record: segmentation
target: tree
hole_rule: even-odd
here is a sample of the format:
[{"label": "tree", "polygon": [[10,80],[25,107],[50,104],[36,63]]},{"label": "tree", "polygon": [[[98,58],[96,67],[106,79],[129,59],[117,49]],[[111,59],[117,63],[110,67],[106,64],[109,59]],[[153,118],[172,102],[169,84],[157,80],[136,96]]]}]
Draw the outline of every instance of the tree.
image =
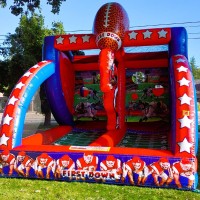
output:
[{"label": "tree", "polygon": [[[11,13],[17,16],[21,14],[26,14],[31,13],[33,14],[37,9],[40,10],[41,1],[39,0],[14,0],[11,6],[10,7]],[[67,0],[47,0],[47,4],[51,5],[52,7],[51,13],[57,14],[59,13],[61,4]],[[2,7],[6,7],[7,5],[7,0],[0,0],[0,6]]]},{"label": "tree", "polygon": [[198,68],[197,64],[196,66],[196,61],[194,57],[193,56],[190,60],[190,64],[192,71],[194,79],[200,79],[200,68]]},{"label": "tree", "polygon": [[7,71],[8,71],[7,75],[9,79],[9,84],[7,89],[7,93],[10,94],[11,91],[14,86],[21,76],[27,71],[29,67],[35,64],[40,61],[41,61],[42,57],[42,45],[44,37],[51,31],[45,28],[44,25],[44,20],[42,16],[34,14],[32,17],[28,18],[27,16],[23,15],[20,20],[19,26],[16,29],[14,34],[9,34],[6,39],[5,44],[10,48],[4,49],[3,50],[3,54],[6,59],[9,60],[7,67]]},{"label": "tree", "polygon": [[[37,63],[42,60],[42,47],[43,41],[45,36],[51,35],[64,34],[64,28],[61,22],[52,22],[52,28],[50,29],[45,28],[44,23],[44,17],[41,15],[33,14],[30,18],[25,15],[21,16],[19,25],[16,29],[14,34],[8,35],[4,43],[10,47],[6,49],[2,49],[2,54],[7,60],[0,62],[1,72],[6,72],[1,74],[0,78],[3,82],[1,81],[0,89],[4,92],[4,95],[9,96],[9,95],[19,79],[29,68]],[[44,124],[49,126],[51,117],[51,111],[46,100],[46,96],[41,85],[41,92],[40,96],[42,105],[41,104],[41,109],[45,116],[45,120]]]},{"label": "tree", "polygon": [[9,81],[9,77],[4,75],[6,74],[7,76],[8,72],[8,67],[7,69],[8,64],[8,60],[3,60],[5,61],[0,61],[0,72],[1,70],[0,77],[0,90],[1,92],[5,92],[7,89]]},{"label": "tree", "polygon": [[7,73],[6,73],[9,84],[7,87],[7,91],[3,91],[8,93],[9,95],[12,89],[21,76],[29,69],[29,67],[34,65],[42,60],[42,48],[44,37],[48,35],[64,34],[64,28],[62,22],[52,22],[52,29],[45,28],[44,23],[44,17],[41,15],[33,14],[30,18],[25,15],[21,16],[19,25],[16,29],[14,34],[8,35],[4,44],[10,48],[2,48],[2,54],[7,60]]}]

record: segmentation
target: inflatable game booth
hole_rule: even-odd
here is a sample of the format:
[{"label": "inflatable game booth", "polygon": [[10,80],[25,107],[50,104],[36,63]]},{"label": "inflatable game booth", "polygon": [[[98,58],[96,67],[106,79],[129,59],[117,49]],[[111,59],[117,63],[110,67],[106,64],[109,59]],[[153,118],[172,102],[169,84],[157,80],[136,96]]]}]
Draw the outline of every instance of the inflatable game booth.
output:
[{"label": "inflatable game booth", "polygon": [[[188,61],[187,48],[187,31],[182,27],[145,29],[139,30],[129,30],[129,21],[127,13],[120,4],[113,2],[102,5],[96,15],[94,21],[92,34],[70,34],[45,37],[43,48],[43,60],[29,69],[20,79],[11,93],[3,113],[0,134],[0,172],[2,177],[14,177],[86,182],[142,186],[151,187],[165,187],[186,190],[195,190],[198,183],[197,167],[198,129],[196,95],[193,77]],[[34,133],[27,137],[23,137],[25,116],[32,98],[42,83],[45,88],[46,96],[53,115],[59,125],[47,130]],[[91,53],[80,55],[72,54],[72,52],[86,51]]]}]

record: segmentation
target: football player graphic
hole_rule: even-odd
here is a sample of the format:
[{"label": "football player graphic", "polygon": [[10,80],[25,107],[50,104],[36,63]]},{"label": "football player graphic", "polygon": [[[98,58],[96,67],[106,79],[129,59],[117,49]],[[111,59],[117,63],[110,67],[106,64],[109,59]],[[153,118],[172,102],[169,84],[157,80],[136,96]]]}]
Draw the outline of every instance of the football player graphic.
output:
[{"label": "football player graphic", "polygon": [[[173,176],[171,166],[169,160],[166,158],[160,158],[158,161],[153,163],[148,166],[149,171],[148,174],[152,174],[154,181],[155,185],[158,186],[163,186],[163,185],[167,186],[172,182],[173,178]],[[159,182],[159,178],[160,176],[161,180]]]},{"label": "football player graphic", "polygon": [[148,170],[148,169],[145,162],[140,158],[138,157],[133,157],[133,158],[129,160],[123,164],[123,169],[122,182],[124,182],[127,175],[128,175],[129,180],[131,185],[135,185],[134,178],[134,173],[138,175],[137,183],[136,183],[137,185],[144,184],[146,179],[145,178],[145,174],[147,174]]},{"label": "football player graphic", "polygon": [[75,164],[73,160],[67,155],[63,155],[61,158],[56,161],[56,167],[55,174],[55,178],[61,178],[61,174],[63,177],[64,171],[64,170],[68,170],[70,171],[75,170]]},{"label": "football player graphic", "polygon": [[6,150],[3,151],[0,155],[0,174],[3,175],[4,175],[3,168],[7,166],[9,166],[9,171],[8,175],[11,176],[13,173],[15,158],[15,156],[11,153],[10,152],[10,151],[6,149]]},{"label": "football player graphic", "polygon": [[[114,155],[108,155],[106,158],[106,160],[103,160],[100,164],[100,170],[103,171],[110,172],[114,174],[115,180],[116,182],[120,182],[119,181],[121,177],[122,171],[121,161],[113,156]],[[104,178],[103,181],[105,181]]]},{"label": "football player graphic", "polygon": [[187,188],[191,188],[194,182],[195,176],[194,177],[195,170],[195,166],[193,161],[191,161],[187,158],[184,158],[179,161],[174,163],[173,162],[172,169],[174,177],[175,183],[176,184],[178,188],[182,188],[182,186],[180,180],[180,176],[188,178],[188,183]]},{"label": "football player graphic", "polygon": [[34,159],[27,155],[25,151],[20,151],[17,156],[14,164],[14,168],[16,172],[20,175],[24,177],[29,177],[29,173],[32,166],[33,168]]},{"label": "football player graphic", "polygon": [[[93,153],[89,152],[85,152],[87,153],[84,153],[83,157],[82,157],[78,159],[77,159],[76,163],[78,171],[79,170],[85,171],[86,173],[96,171],[98,164],[98,157],[93,155]],[[81,179],[84,180],[85,180],[85,177],[81,177]],[[78,177],[76,178],[79,179],[80,177]]]},{"label": "football player graphic", "polygon": [[95,116],[97,112],[98,111],[94,108],[92,103],[88,102],[81,102],[76,106],[75,111],[77,115],[77,120],[78,120],[83,117],[88,117],[94,119],[92,120],[97,120],[97,118]]},{"label": "football player graphic", "polygon": [[93,155],[93,153],[87,152],[86,154],[85,152],[82,158],[77,159],[76,163],[78,171],[79,170],[94,171],[96,171],[98,163],[98,157]]},{"label": "football player graphic", "polygon": [[49,179],[50,177],[50,173],[52,170],[53,174],[55,173],[56,161],[50,156],[46,153],[43,153],[37,157],[34,163],[34,166],[35,172],[38,178],[44,178],[44,174],[42,169],[45,169],[46,167],[46,179]]}]

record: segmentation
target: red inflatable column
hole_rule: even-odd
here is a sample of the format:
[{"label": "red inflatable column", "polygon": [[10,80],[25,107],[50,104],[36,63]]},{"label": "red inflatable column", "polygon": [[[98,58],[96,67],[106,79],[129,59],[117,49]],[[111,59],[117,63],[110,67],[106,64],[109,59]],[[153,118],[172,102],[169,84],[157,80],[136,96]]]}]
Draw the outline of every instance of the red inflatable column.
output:
[{"label": "red inflatable column", "polygon": [[99,56],[100,77],[100,88],[103,93],[103,100],[104,106],[107,116],[107,130],[112,130],[116,129],[117,124],[116,103],[116,95],[117,85],[116,72],[114,60],[114,54],[112,50],[108,49],[102,49]]},{"label": "red inflatable column", "polygon": [[124,128],[125,122],[125,101],[126,91],[125,87],[126,83],[126,72],[124,64],[124,57],[125,53],[123,49],[119,49],[115,54],[115,58],[117,61],[118,62],[117,67],[118,72],[121,72],[119,73],[118,74],[118,90],[117,103],[117,107],[118,119],[117,119],[119,126],[120,129]]},{"label": "red inflatable column", "polygon": [[[95,17],[93,30],[96,37],[96,43],[101,51],[99,56],[100,74],[100,80],[101,78],[100,87],[104,95],[104,107],[106,111],[107,115],[107,130],[115,130],[118,124],[117,121],[117,101],[116,103],[117,97],[117,85],[113,73],[115,70],[114,52],[118,52],[123,45],[123,40],[126,32],[129,28],[129,19],[127,14],[123,7],[120,4],[113,2],[109,3],[105,3],[98,11]],[[122,74],[121,78],[123,76],[123,72]],[[122,117],[121,120],[122,122]]]}]

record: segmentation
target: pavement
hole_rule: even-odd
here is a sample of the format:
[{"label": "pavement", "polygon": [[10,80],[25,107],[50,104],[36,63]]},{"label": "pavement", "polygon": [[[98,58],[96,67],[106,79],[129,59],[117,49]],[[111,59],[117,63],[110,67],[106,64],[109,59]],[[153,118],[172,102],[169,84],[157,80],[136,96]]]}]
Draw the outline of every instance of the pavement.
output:
[{"label": "pavement", "polygon": [[[24,127],[23,137],[26,137],[35,133],[41,130],[44,130],[40,128],[41,126],[42,124],[43,126],[44,120],[44,116],[45,115],[34,112],[27,112],[25,120]],[[2,120],[2,117],[3,113],[0,113],[0,120]],[[53,117],[52,116],[52,120],[55,124],[55,121]]]},{"label": "pavement", "polygon": [[[34,112],[27,112],[26,117],[26,122],[30,122],[28,123],[33,122],[43,122],[44,118],[44,115]],[[200,110],[198,113],[198,123],[200,126]],[[0,121],[1,121],[3,113],[0,113]],[[52,120],[55,120],[53,118],[52,116]]]},{"label": "pavement", "polygon": [[[33,134],[33,133],[38,132],[39,128],[40,125],[44,123],[44,116],[45,115],[34,112],[27,112],[25,121],[23,137],[26,137]],[[55,124],[55,125],[57,124],[55,120],[52,115],[51,122],[51,124]],[[200,110],[198,113],[198,125],[200,125]],[[3,113],[0,113],[0,120],[2,117]],[[200,131],[199,133],[199,137],[198,138],[200,142]]]},{"label": "pavement", "polygon": [[[30,123],[31,122],[38,122],[44,119],[44,115],[34,112],[27,112],[25,121]],[[0,113],[0,121],[2,119],[3,113]]]}]

